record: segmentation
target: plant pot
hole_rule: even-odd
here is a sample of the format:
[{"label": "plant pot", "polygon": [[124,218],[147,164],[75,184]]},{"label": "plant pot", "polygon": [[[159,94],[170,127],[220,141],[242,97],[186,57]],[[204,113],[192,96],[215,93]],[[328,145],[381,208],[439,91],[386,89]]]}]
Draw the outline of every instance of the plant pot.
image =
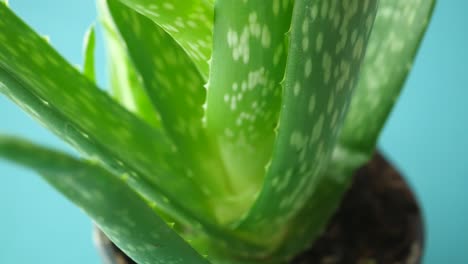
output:
[{"label": "plant pot", "polygon": [[[369,163],[362,167],[355,173],[352,186],[347,192],[339,208],[330,221],[325,231],[309,250],[302,253],[292,260],[291,264],[414,264],[420,264],[424,242],[423,236],[424,231],[421,211],[411,190],[401,175],[385,159],[382,155],[376,154]],[[100,231],[96,230],[95,238],[97,245],[106,264],[131,264],[135,263],[123,253]]]}]

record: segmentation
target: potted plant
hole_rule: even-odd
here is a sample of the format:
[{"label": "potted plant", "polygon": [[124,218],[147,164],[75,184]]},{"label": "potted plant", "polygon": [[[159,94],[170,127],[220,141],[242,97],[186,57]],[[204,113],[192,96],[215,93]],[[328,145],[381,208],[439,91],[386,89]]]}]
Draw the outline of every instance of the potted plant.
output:
[{"label": "potted plant", "polygon": [[375,150],[378,135],[402,87],[430,18],[434,3],[430,0],[274,0],[268,3],[258,0],[233,1],[221,0],[152,1],[140,0],[98,0],[100,20],[106,31],[112,96],[97,87],[94,74],[94,28],[86,34],[84,67],[81,72],[69,64],[40,36],[33,31],[4,4],[0,4],[0,91],[44,125],[78,150],[81,155],[76,157],[9,136],[0,136],[0,157],[31,168],[89,215],[103,233],[97,233],[99,244],[110,263],[371,263],[418,263],[422,246],[420,214],[413,197],[397,173]]}]

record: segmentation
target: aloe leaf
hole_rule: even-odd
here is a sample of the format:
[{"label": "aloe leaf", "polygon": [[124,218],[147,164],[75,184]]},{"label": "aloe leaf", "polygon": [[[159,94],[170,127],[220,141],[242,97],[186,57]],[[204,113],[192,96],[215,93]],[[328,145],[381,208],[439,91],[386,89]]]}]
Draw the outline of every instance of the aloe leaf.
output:
[{"label": "aloe leaf", "polygon": [[110,83],[112,92],[115,97],[122,105],[148,123],[156,127],[161,127],[160,115],[154,107],[147,95],[142,83],[141,78],[130,59],[125,47],[125,44],[120,35],[110,14],[105,0],[99,0],[97,3],[99,16],[99,20],[104,29],[107,58],[107,65],[109,73]]},{"label": "aloe leaf", "polygon": [[286,33],[290,27],[293,2],[289,0],[281,2],[277,1],[272,5],[259,0],[241,2],[225,0],[218,0],[215,4],[214,42],[211,73],[208,88],[207,117],[207,127],[212,137],[217,139],[222,156],[235,190],[243,199],[240,213],[245,212],[252,204],[258,191],[262,185],[266,165],[271,157],[280,108],[281,94],[281,82],[284,76],[287,51]]},{"label": "aloe leaf", "polygon": [[364,59],[359,81],[352,99],[349,111],[345,119],[343,129],[340,133],[339,144],[334,150],[331,162],[327,169],[326,176],[317,188],[319,199],[310,200],[291,224],[292,228],[282,249],[277,252],[280,256],[304,249],[304,243],[298,243],[298,241],[314,240],[320,233],[319,227],[325,228],[328,218],[320,217],[326,215],[330,216],[334,210],[339,204],[341,196],[347,188],[352,180],[349,176],[353,174],[356,169],[367,161],[374,150],[378,135],[401,89],[420,42],[425,31],[434,6],[434,1],[380,0],[379,7],[373,29],[369,40],[368,49]]},{"label": "aloe leaf", "polygon": [[93,24],[87,31],[85,34],[83,46],[83,55],[84,59],[83,66],[83,74],[87,77],[92,81],[94,82],[95,80],[95,42],[96,42],[95,37],[95,27]]},{"label": "aloe leaf", "polygon": [[205,231],[218,242],[218,248],[236,248],[246,252],[257,252],[259,247],[229,230],[225,230],[211,222],[214,218],[211,206],[206,203],[207,199],[197,184],[193,181],[181,155],[166,134],[140,120],[120,106],[56,53],[44,40],[30,29],[7,8],[0,4],[0,40],[2,44],[0,51],[0,92],[5,94],[13,101],[55,133],[91,159],[101,162],[114,173],[126,178],[129,185],[136,190],[159,209],[186,226],[191,226],[194,232]]},{"label": "aloe leaf", "polygon": [[[206,94],[203,78],[198,71],[195,65],[174,39],[151,20],[116,1],[108,1],[109,9],[115,23],[125,43],[130,57],[136,69],[142,75],[142,83],[149,97],[160,114],[163,126],[168,133],[183,156],[186,164],[191,167],[191,172],[195,180],[202,186],[206,195],[212,199],[213,203],[220,204],[219,199],[231,193],[229,183],[225,181],[224,172],[214,147],[205,132],[202,122],[204,114],[203,106]],[[224,218],[225,210],[218,213],[219,218]]]},{"label": "aloe leaf", "polygon": [[[380,0],[380,7],[373,32],[370,39],[369,48],[365,58],[359,82],[348,113],[345,120],[345,124],[340,134],[340,147],[354,153],[361,153],[370,157],[374,150],[381,130],[398,97],[410,70],[427,27],[435,4],[435,0]],[[363,164],[356,164],[357,167]]]},{"label": "aloe leaf", "polygon": [[93,163],[76,159],[65,154],[44,148],[16,138],[0,136],[0,157],[7,159],[34,170],[38,173],[49,183],[74,203],[85,211],[114,243],[118,245],[126,254],[139,263],[210,263],[203,258],[170,228],[166,224],[139,195],[129,188],[124,180]]},{"label": "aloe leaf", "polygon": [[293,15],[280,121],[271,164],[268,169],[264,186],[255,204],[238,229],[253,232],[259,239],[276,234],[276,238],[285,236],[288,224],[310,199],[319,199],[317,189],[321,182],[325,166],[328,162],[334,145],[355,84],[357,80],[361,61],[364,56],[367,42],[374,19],[377,1],[362,1],[296,0]]},{"label": "aloe leaf", "polygon": [[211,55],[212,41],[213,11],[213,6],[212,1],[206,0],[196,0],[174,1],[164,0],[160,1],[146,0],[109,0],[112,1],[119,1],[138,12],[149,18],[166,31],[187,53],[194,62],[205,80],[208,78],[209,68],[209,60]]},{"label": "aloe leaf", "polygon": [[[0,41],[2,45],[0,49],[0,91],[58,135],[82,152],[92,157],[100,160],[115,172],[128,174],[129,183],[167,212],[184,220],[193,219],[195,215],[210,216],[209,208],[204,202],[204,195],[186,173],[184,164],[180,163],[179,153],[175,150],[173,144],[162,131],[152,128],[121,107],[61,57],[39,36],[30,29],[5,6],[0,4]],[[180,199],[180,193],[186,194],[186,199]]]},{"label": "aloe leaf", "polygon": [[[199,234],[201,230],[211,235],[210,241],[203,241],[204,245],[210,244],[212,240],[217,241],[216,248],[224,253],[229,250],[233,250],[250,254],[263,250],[262,248],[246,239],[236,235],[231,231],[222,229],[212,223],[211,211],[206,211],[209,207],[205,204],[205,200],[198,201],[198,186],[192,183],[189,189],[185,190],[178,188],[177,199],[173,198],[172,193],[161,192],[157,185],[154,185],[135,170],[128,168],[124,162],[119,160],[107,159],[111,154],[104,149],[90,136],[84,132],[80,131],[76,125],[70,122],[59,113],[55,111],[51,111],[51,104],[34,97],[28,91],[22,90],[23,88],[2,71],[0,69],[0,91],[9,93],[11,99],[22,107],[37,119],[58,135],[66,140],[79,150],[88,154],[92,160],[99,158],[104,160],[106,167],[110,168],[114,173],[119,173],[122,178],[126,179],[129,185],[143,195],[155,207],[186,226],[191,226],[193,231]],[[164,182],[158,183],[162,185],[167,184],[177,184],[184,183],[178,177],[184,175],[172,174],[162,174]],[[180,159],[174,156],[169,164],[176,164]],[[184,202],[184,201],[190,204],[186,207],[178,202]],[[152,165],[158,169],[158,162]],[[12,90],[9,89],[14,89],[14,95],[11,95]],[[146,143],[151,144],[149,139]],[[142,158],[146,156],[139,156]]]},{"label": "aloe leaf", "polygon": [[289,224],[290,229],[287,232],[283,242],[273,255],[272,258],[282,258],[289,259],[293,257],[299,252],[303,251],[310,247],[312,242],[321,234],[331,217],[338,207],[342,199],[342,196],[348,188],[352,180],[352,177],[343,177],[343,175],[351,175],[349,171],[340,168],[335,171],[327,171],[323,177],[317,183],[314,194]]}]

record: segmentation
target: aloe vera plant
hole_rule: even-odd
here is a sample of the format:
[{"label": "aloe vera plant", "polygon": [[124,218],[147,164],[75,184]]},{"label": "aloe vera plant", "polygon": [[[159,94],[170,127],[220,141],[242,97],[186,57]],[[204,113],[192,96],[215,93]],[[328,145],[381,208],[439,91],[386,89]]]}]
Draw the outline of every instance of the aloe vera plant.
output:
[{"label": "aloe vera plant", "polygon": [[353,172],[371,157],[380,131],[404,83],[429,20],[434,5],[433,0],[277,0],[268,1],[193,0],[179,1],[157,0],[98,0],[99,22],[105,28],[112,96],[98,88],[94,71],[95,30],[91,27],[85,38],[84,60],[82,72],[70,65],[40,36],[32,30],[9,9],[6,2],[0,6],[0,91],[28,113],[79,151],[80,157],[75,157],[10,136],[0,136],[0,157],[33,169],[54,187],[88,214],[113,242],[137,263],[284,263],[309,246],[325,226],[351,181]]}]

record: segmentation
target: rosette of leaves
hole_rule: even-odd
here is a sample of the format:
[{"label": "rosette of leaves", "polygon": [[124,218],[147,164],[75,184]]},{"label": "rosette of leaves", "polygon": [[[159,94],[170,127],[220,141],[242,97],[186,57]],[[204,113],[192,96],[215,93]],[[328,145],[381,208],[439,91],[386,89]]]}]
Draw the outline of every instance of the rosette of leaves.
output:
[{"label": "rosette of leaves", "polygon": [[78,70],[61,57],[45,40],[22,21],[4,4],[0,4],[0,91],[37,120],[80,152],[80,156],[72,156],[10,136],[0,136],[0,157],[33,169],[65,196],[86,212],[114,243],[138,263],[284,263],[311,244],[326,224],[350,182],[353,171],[367,161],[374,150],[379,133],[403,85],[429,20],[433,7],[433,0],[300,0],[242,1],[220,0],[153,1],[145,0],[98,0],[99,22],[104,27],[109,61],[111,95],[97,87],[94,74],[94,27],[86,34],[83,70]]}]

